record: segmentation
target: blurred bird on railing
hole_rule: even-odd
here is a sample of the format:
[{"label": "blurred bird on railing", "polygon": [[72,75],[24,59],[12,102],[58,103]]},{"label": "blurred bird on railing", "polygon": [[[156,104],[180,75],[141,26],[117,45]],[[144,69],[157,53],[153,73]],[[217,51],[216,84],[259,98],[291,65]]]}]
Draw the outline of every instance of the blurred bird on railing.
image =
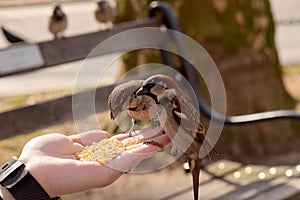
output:
[{"label": "blurred bird on railing", "polygon": [[113,24],[114,21],[117,14],[116,10],[115,10],[109,2],[104,0],[101,0],[96,2],[96,8],[94,12],[95,17],[97,21],[101,23],[105,23],[106,24],[106,28],[112,28]]},{"label": "blurred bird on railing", "polygon": [[66,15],[61,8],[61,6],[60,4],[56,4],[53,9],[53,11],[49,19],[49,31],[53,34],[55,39],[56,39],[63,36],[63,32],[66,30],[67,26],[67,17]]}]

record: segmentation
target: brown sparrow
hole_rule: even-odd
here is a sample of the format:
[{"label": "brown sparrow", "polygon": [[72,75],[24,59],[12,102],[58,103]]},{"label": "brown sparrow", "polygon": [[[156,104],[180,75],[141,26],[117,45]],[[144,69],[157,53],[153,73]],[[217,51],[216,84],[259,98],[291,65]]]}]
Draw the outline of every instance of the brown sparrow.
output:
[{"label": "brown sparrow", "polygon": [[54,7],[52,14],[49,19],[49,25],[48,27],[50,32],[54,35],[55,39],[62,35],[62,33],[66,30],[67,24],[67,18],[65,14],[61,8],[60,4],[56,4]]},{"label": "brown sparrow", "polygon": [[182,153],[188,162],[193,179],[194,200],[198,199],[199,176],[202,159],[200,154],[200,150],[202,146],[208,150],[210,149],[209,143],[205,140],[206,133],[204,128],[199,119],[199,110],[194,105],[191,100],[171,77],[164,75],[154,75],[146,80],[141,88],[135,94],[140,97],[147,96],[153,99],[157,106],[150,108],[155,110],[150,112],[150,117],[156,117],[164,131],[172,141],[172,145],[171,154],[178,152]]},{"label": "brown sparrow", "polygon": [[98,22],[103,23],[110,24],[111,27],[113,22],[114,22],[116,15],[116,10],[113,9],[109,2],[104,0],[101,0],[97,2],[96,9],[94,12],[95,17]]}]

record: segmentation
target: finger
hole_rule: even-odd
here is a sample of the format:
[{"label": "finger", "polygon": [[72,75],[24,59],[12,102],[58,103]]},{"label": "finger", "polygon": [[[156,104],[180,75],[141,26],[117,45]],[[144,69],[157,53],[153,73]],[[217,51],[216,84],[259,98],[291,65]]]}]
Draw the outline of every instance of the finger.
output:
[{"label": "finger", "polygon": [[[126,172],[134,168],[143,160],[147,158],[148,158],[161,149],[160,147],[149,144],[144,144],[140,143],[140,144],[135,145],[134,144],[132,149],[124,152],[116,158],[105,164],[107,166],[114,169],[119,171]],[[168,145],[170,142],[170,140],[167,135],[163,134],[152,140],[163,145],[164,146]]]},{"label": "finger", "polygon": [[143,135],[143,137],[151,137],[156,135],[157,134],[161,134],[163,133],[159,131],[162,131],[162,128],[158,127],[154,128],[153,127],[152,125],[148,126],[143,128],[144,129],[138,130],[133,131],[135,132],[135,136]]},{"label": "finger", "polygon": [[144,142],[148,140],[150,140],[159,136],[163,134],[163,130],[160,128],[151,128],[147,127],[147,128],[141,130],[139,135],[137,135],[133,137],[128,137],[121,141],[124,143],[129,143],[130,141],[134,141],[134,143],[140,143]]},{"label": "finger", "polygon": [[[140,146],[136,146],[138,147],[132,149],[132,153],[137,153],[141,154],[146,153],[146,154],[150,153],[154,153],[161,150],[161,147],[157,146],[158,145],[154,145],[150,143],[148,144],[144,144]],[[164,147],[168,145],[171,141],[168,137],[168,136],[164,134],[152,139],[152,141],[161,145]]]},{"label": "finger", "polygon": [[113,139],[117,139],[123,142],[132,141],[138,141],[136,140],[144,141],[155,137],[159,135],[163,134],[163,130],[160,128],[154,128],[151,126],[149,126],[140,130],[136,130],[135,132],[137,133],[136,136],[130,137],[128,133],[118,134],[114,136],[110,137]]},{"label": "finger", "polygon": [[73,151],[74,153],[82,151],[84,148],[84,146],[82,144],[75,142],[73,144]]},{"label": "finger", "polygon": [[141,129],[141,134],[140,134],[143,138],[148,139],[154,138],[158,136],[163,134],[163,129],[159,127],[155,128],[149,127],[145,127],[147,128]]},{"label": "finger", "polygon": [[93,142],[97,142],[103,139],[110,137],[110,134],[105,131],[99,130],[94,130],[86,132],[85,132],[74,135],[68,136],[73,142],[78,143],[84,146],[86,146],[92,144]]},{"label": "finger", "polygon": [[111,137],[111,139],[115,139],[120,140],[120,141],[125,139],[128,138],[129,138],[129,134],[127,133],[121,133],[123,134],[118,134]]},{"label": "finger", "polygon": [[114,159],[104,164],[106,166],[115,170],[120,171],[124,173],[136,167],[140,162],[146,158],[150,157],[153,153],[134,153],[131,151],[126,151]]}]

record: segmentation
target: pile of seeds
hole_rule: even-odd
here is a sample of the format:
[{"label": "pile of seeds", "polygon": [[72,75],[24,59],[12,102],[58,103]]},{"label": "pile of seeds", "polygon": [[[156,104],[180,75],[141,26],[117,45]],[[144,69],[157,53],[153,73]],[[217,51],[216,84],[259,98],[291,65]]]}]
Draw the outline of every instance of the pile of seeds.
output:
[{"label": "pile of seeds", "polygon": [[125,151],[128,150],[133,149],[129,146],[132,145],[137,144],[141,141],[139,139],[135,141],[125,142],[124,143],[116,139],[104,139],[98,142],[94,142],[90,145],[85,147],[82,151],[75,154],[78,159],[82,161],[95,161],[101,164],[104,164],[111,160],[112,160]]}]

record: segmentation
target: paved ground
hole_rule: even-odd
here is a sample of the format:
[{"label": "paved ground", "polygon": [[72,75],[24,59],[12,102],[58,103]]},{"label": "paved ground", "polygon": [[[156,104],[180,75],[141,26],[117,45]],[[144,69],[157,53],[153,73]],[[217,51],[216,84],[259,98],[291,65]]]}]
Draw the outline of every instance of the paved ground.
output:
[{"label": "paved ground", "polygon": [[[0,78],[0,96],[4,96],[31,92],[35,92],[43,90],[54,90],[62,88],[71,88],[74,82],[78,70],[83,62],[76,62],[59,66],[51,69],[41,70],[35,73],[5,78]],[[47,29],[47,22],[52,4],[51,4],[11,7],[6,7],[0,8],[0,23],[20,36],[31,42],[35,42],[39,41],[48,40],[52,38]],[[96,22],[93,15],[93,11],[95,8],[93,1],[80,1],[82,2],[63,3],[63,8],[68,16],[69,25],[65,35],[67,36],[79,34],[98,30],[103,27]],[[276,31],[276,41],[280,59],[283,65],[287,65],[300,63],[300,38],[299,34],[300,30],[300,24],[287,26],[283,25],[278,25]],[[300,19],[299,11],[300,7],[300,1],[294,0],[271,0],[274,15],[276,20],[296,19]],[[5,48],[8,44],[0,33],[0,48]],[[115,65],[109,77],[114,77],[114,73],[120,69]],[[103,59],[110,59],[110,57],[100,57],[98,61],[100,66]],[[89,74],[85,73],[85,78],[87,85],[89,80]],[[95,69],[91,68],[90,73],[94,73]]]},{"label": "paved ground", "polygon": [[[288,166],[284,165],[267,167],[260,165],[242,165],[244,164],[225,160],[219,160],[205,167],[207,168],[201,171],[200,182],[200,200],[263,200],[267,199],[276,200],[288,199],[292,196],[297,194],[297,199],[299,199],[300,179],[299,180],[300,169],[300,165],[294,166]],[[190,174],[184,174],[183,170],[179,166],[174,169],[168,168],[155,172],[139,174],[129,174],[122,177],[115,183],[105,188],[90,190],[75,194],[63,196],[67,200],[79,200],[83,199],[96,200],[112,199],[133,200],[145,199],[150,200],[180,200],[184,199],[189,200],[193,199],[192,182]]]}]

